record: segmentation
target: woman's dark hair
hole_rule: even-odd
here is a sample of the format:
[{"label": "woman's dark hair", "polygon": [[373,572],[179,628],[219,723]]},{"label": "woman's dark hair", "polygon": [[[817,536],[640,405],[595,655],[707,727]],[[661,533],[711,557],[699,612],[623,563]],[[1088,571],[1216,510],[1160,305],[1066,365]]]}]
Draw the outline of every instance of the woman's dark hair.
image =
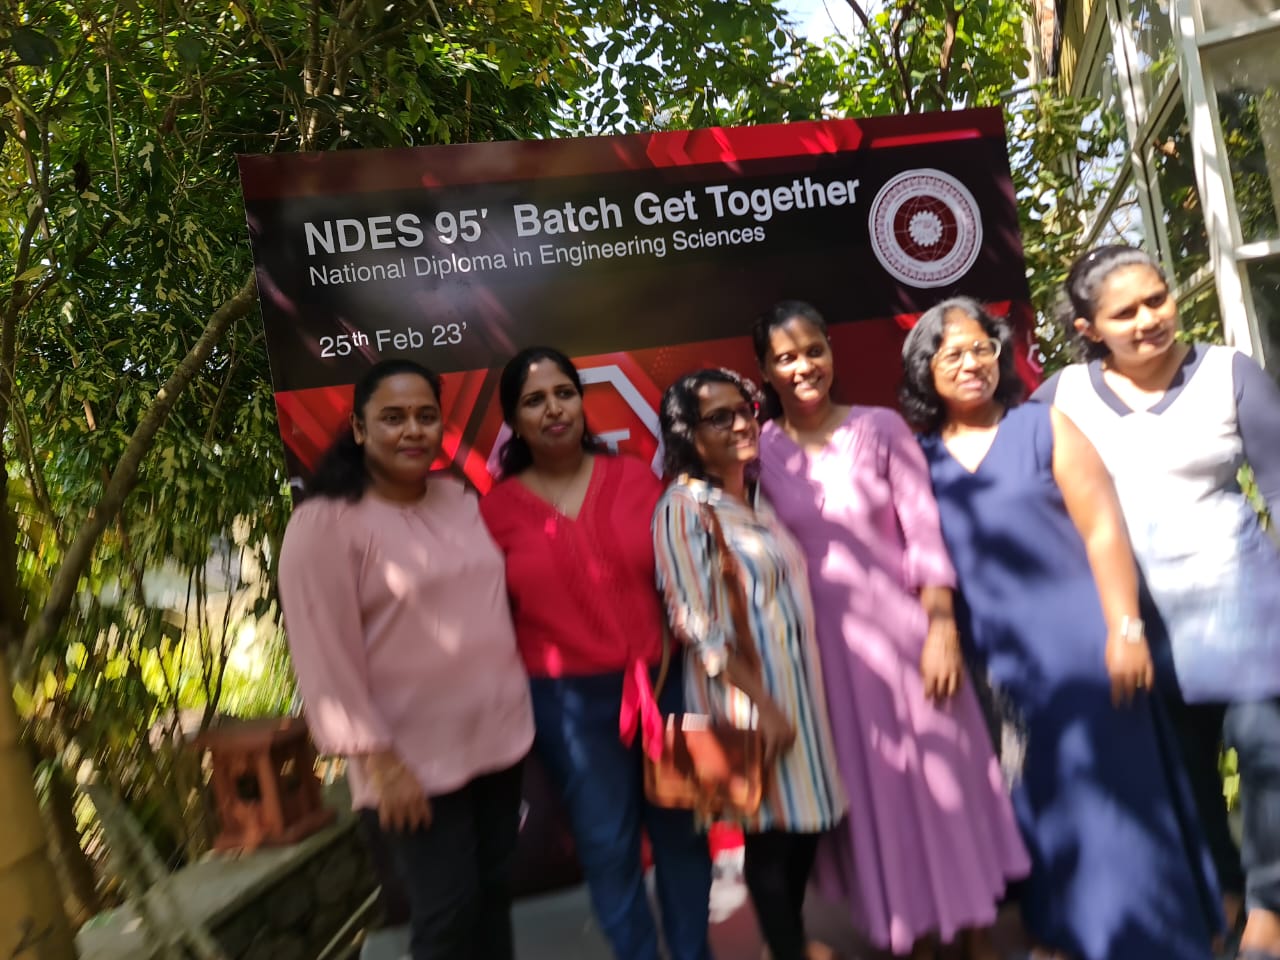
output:
[{"label": "woman's dark hair", "polygon": [[695,445],[694,436],[701,417],[701,409],[698,391],[707,384],[722,383],[736,387],[747,402],[759,407],[761,396],[754,383],[734,371],[723,368],[709,368],[687,374],[677,379],[664,393],[660,411],[660,422],[664,451],[664,470],[669,479],[685,474],[700,479],[709,480]]},{"label": "woman's dark hair", "polygon": [[[806,321],[816,328],[829,340],[828,326],[820,313],[809,303],[798,300],[784,300],[776,303],[758,316],[752,326],[751,335],[756,358],[763,372],[769,354],[770,340],[773,331],[795,319]],[[776,392],[766,379],[763,386],[762,420],[772,420],[781,414],[781,402]]]},{"label": "woman's dark hair", "polygon": [[[570,380],[580,397],[584,392],[580,376],[571,359],[561,351],[547,346],[536,346],[520,350],[504,367],[499,382],[499,397],[504,421],[514,431],[520,398],[531,367],[540,361],[549,360]],[[533,464],[533,456],[527,442],[513,432],[503,445],[498,456],[499,473],[502,478],[515,476]],[[592,452],[601,452],[601,446],[586,424],[584,416],[583,449]]]},{"label": "woman's dark hair", "polygon": [[[356,441],[350,424],[344,426],[321,459],[306,491],[308,495],[355,501],[360,499],[368,486],[369,478],[365,465],[364,450]],[[439,404],[441,397],[441,385],[439,375],[413,360],[398,358],[379,362],[370,368],[355,384],[351,411],[363,423],[365,409],[373,394],[384,380],[396,375],[409,374],[420,376],[429,384]]]},{"label": "woman's dark hair", "polygon": [[905,417],[914,428],[923,433],[933,433],[939,430],[946,419],[945,406],[935,387],[932,361],[945,336],[948,314],[957,311],[976,321],[988,335],[999,342],[998,374],[999,379],[994,396],[994,401],[1008,408],[1018,405],[1024,394],[1024,385],[1016,370],[1011,328],[1004,319],[993,316],[976,299],[960,296],[941,301],[922,315],[908,335],[902,349],[904,379],[899,391],[900,403]]},{"label": "woman's dark hair", "polygon": [[1077,259],[1068,274],[1057,310],[1059,321],[1080,359],[1089,360],[1107,356],[1110,352],[1105,344],[1088,338],[1075,329],[1075,319],[1082,318],[1092,323],[1097,313],[1097,296],[1102,286],[1112,273],[1120,269],[1135,266],[1144,266],[1154,270],[1164,284],[1168,286],[1167,278],[1159,262],[1146,251],[1139,248],[1121,244],[1098,247]]}]

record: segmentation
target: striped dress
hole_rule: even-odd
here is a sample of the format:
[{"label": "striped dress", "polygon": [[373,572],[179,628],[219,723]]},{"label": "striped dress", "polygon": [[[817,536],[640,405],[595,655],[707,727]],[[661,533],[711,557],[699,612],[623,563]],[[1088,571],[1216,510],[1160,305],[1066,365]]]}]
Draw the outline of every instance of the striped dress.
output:
[{"label": "striped dress", "polygon": [[664,596],[674,632],[686,643],[685,700],[688,711],[726,716],[738,726],[751,726],[753,709],[749,699],[718,676],[734,643],[732,619],[718,564],[714,541],[702,521],[700,503],[707,503],[717,514],[728,544],[738,561],[746,592],[753,637],[760,656],[764,686],[797,731],[796,741],[769,774],[759,813],[740,823],[746,831],[820,832],[833,827],[846,810],[829,729],[803,552],[758,493],[752,510],[699,479],[681,478],[666,491],[655,510],[654,527],[658,585]]}]

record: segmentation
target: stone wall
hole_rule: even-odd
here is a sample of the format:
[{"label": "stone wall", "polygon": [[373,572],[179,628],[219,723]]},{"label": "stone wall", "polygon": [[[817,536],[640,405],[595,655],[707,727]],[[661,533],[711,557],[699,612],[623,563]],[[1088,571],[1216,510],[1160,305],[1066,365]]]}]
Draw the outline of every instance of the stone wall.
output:
[{"label": "stone wall", "polygon": [[[353,817],[348,814],[326,829],[290,847],[266,849],[240,856],[216,855],[178,871],[169,880],[169,891],[188,921],[202,924],[231,960],[314,960],[373,894],[377,884]],[[77,937],[81,960],[151,960],[161,955],[129,905],[89,921]]]},{"label": "stone wall", "polygon": [[353,820],[347,820],[333,836],[332,841],[307,858],[289,864],[246,895],[240,903],[210,921],[209,926],[213,936],[231,960],[313,960],[369,898],[377,886]]}]

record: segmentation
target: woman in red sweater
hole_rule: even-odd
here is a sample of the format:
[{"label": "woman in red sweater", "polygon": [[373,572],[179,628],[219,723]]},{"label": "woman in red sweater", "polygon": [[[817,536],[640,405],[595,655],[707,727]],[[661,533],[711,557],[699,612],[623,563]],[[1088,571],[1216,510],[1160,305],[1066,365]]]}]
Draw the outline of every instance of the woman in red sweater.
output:
[{"label": "woman in red sweater", "polygon": [[[697,834],[690,812],[651,807],[644,798],[639,731],[661,737],[661,723],[649,683],[661,656],[663,611],[656,590],[651,518],[663,487],[648,467],[636,459],[604,453],[586,428],[581,379],[569,358],[552,348],[524,349],[505,366],[499,388],[504,417],[513,435],[500,452],[500,481],[481,503],[481,513],[506,559],[507,582],[519,648],[530,676],[536,727],[535,745],[565,799],[596,916],[619,960],[655,960],[659,955],[657,930],[646,897],[641,860],[641,830],[647,832],[653,852],[665,944],[672,960],[710,960],[707,935],[711,866],[705,838]],[[662,710],[679,711],[683,684],[674,662],[661,694]]]}]

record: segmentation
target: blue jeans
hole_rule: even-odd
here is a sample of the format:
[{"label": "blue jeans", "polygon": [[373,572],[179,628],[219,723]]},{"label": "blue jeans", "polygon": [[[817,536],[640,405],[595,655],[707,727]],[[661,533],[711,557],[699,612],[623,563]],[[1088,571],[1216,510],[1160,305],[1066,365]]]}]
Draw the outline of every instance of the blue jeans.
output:
[{"label": "blue jeans", "polygon": [[1245,886],[1246,904],[1249,909],[1261,908],[1280,913],[1280,697],[1262,700],[1232,703],[1226,709],[1223,731],[1224,741],[1237,752],[1242,820],[1242,857],[1246,881]]},{"label": "blue jeans", "polygon": [[[595,914],[617,960],[657,960],[659,951],[657,932],[646,893],[641,862],[641,831],[646,831],[652,848],[665,943],[671,960],[712,960],[707,938],[711,867],[707,839],[697,832],[691,812],[654,807],[645,800],[639,739],[629,748],[620,743],[618,729],[623,677],[621,672],[580,677],[531,679],[531,691],[537,731],[535,746],[566,801],[579,859],[585,874]],[[663,712],[679,710],[683,684],[676,658],[661,697]]]}]

